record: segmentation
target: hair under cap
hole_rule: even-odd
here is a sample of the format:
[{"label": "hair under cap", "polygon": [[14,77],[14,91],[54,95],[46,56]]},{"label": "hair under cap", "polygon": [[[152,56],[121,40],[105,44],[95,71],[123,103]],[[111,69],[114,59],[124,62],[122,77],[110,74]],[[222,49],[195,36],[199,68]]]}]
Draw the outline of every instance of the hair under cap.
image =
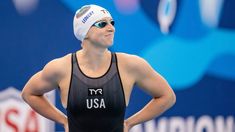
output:
[{"label": "hair under cap", "polygon": [[82,41],[83,41],[86,36],[86,35],[90,28],[96,21],[100,20],[105,17],[110,17],[112,18],[111,14],[104,8],[96,5],[85,5],[76,11],[73,22],[73,26],[74,34],[76,37],[78,39]]}]

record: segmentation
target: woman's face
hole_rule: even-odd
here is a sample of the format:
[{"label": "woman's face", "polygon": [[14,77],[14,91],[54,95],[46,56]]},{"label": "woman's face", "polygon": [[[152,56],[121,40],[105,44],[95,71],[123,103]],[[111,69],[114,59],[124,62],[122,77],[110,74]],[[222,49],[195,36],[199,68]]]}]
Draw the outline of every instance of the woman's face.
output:
[{"label": "woman's face", "polygon": [[100,20],[95,23],[94,24],[89,30],[87,34],[86,39],[87,39],[91,42],[97,46],[100,46],[108,48],[109,47],[113,44],[114,36],[115,31],[114,22],[112,18],[107,17],[105,18],[104,18]]}]

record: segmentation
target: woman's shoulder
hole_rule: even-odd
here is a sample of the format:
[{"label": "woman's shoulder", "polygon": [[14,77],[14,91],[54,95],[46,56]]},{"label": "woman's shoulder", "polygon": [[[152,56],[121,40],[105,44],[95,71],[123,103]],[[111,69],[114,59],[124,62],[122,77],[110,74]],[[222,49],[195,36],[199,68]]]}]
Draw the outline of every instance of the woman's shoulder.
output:
[{"label": "woman's shoulder", "polygon": [[68,68],[70,68],[71,62],[71,53],[67,54],[61,57],[56,58],[50,61],[44,66],[43,70],[45,73],[45,71],[49,73],[63,74],[65,74],[63,73],[68,71]]},{"label": "woman's shoulder", "polygon": [[146,61],[141,57],[137,55],[125,53],[119,52],[116,53],[118,61],[123,64],[123,65],[128,67],[129,68],[134,68],[138,67],[144,63],[146,63]]}]

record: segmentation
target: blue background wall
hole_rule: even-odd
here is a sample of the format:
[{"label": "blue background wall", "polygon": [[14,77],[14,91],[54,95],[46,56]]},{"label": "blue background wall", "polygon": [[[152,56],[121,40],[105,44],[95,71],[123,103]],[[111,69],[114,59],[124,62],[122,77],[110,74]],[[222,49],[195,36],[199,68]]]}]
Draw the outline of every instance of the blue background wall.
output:
[{"label": "blue background wall", "polygon": [[[234,12],[235,4],[234,0],[213,0],[209,1],[197,0],[192,1],[188,0],[116,0],[112,1],[108,0],[102,1],[95,0],[91,2],[78,1],[74,0],[60,0],[56,1],[40,0],[34,0],[36,4],[29,6],[24,3],[22,8],[11,0],[0,1],[0,60],[1,64],[0,73],[0,91],[12,85],[20,90],[31,76],[45,65],[49,61],[80,49],[80,42],[74,37],[72,24],[74,12],[83,5],[92,3],[100,5],[104,7],[110,11],[116,23],[116,30],[114,46],[110,49],[113,51],[126,52],[132,54],[136,54],[146,59],[152,66],[156,70],[166,78],[174,90],[177,96],[177,102],[174,107],[155,120],[153,126],[148,122],[139,126],[136,131],[178,131],[182,132],[197,131],[209,131],[214,132],[235,130],[234,120],[235,112],[235,29],[235,16]],[[151,98],[142,91],[135,87],[126,114],[127,117],[134,113],[144,106]],[[169,33],[162,33],[160,19],[157,14],[159,13],[172,23],[168,25]],[[57,94],[57,100],[56,105],[62,110],[59,98]],[[56,131],[63,130],[59,125],[56,125]],[[160,128],[164,125],[164,120],[169,129]],[[201,120],[208,122],[203,124]],[[175,6],[176,10],[172,10]],[[222,126],[219,122],[222,121]]]}]

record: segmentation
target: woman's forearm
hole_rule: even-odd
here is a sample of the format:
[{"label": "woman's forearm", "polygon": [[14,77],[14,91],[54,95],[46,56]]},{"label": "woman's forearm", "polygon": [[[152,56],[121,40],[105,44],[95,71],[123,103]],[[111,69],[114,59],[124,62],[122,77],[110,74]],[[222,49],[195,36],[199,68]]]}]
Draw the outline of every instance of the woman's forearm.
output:
[{"label": "woman's forearm", "polygon": [[137,124],[142,123],[146,121],[150,120],[158,116],[171,107],[175,102],[175,96],[170,96],[172,97],[167,97],[155,98],[150,101],[145,107],[135,114],[127,119],[128,120],[125,120],[126,125],[130,126],[128,127],[130,128]]},{"label": "woman's forearm", "polygon": [[62,125],[65,125],[67,122],[67,117],[59,110],[52,104],[42,95],[28,95],[22,94],[22,97],[31,107],[33,109],[38,113],[46,118],[47,118],[56,122]]}]

